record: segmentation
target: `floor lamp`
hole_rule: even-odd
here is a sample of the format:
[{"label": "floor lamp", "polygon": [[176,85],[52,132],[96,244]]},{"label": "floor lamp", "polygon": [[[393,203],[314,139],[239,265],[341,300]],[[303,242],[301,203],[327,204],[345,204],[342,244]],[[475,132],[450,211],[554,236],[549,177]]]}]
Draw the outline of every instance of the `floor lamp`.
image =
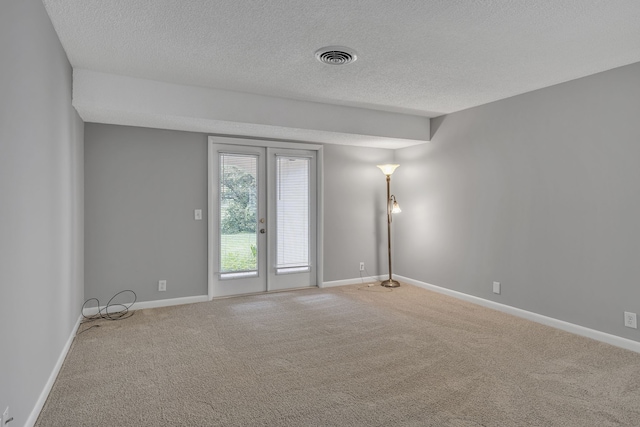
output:
[{"label": "floor lamp", "polygon": [[388,236],[388,246],[389,276],[388,280],[381,281],[381,286],[392,288],[399,287],[400,283],[392,278],[391,240],[391,230],[392,214],[401,212],[400,208],[394,195],[390,195],[390,185],[391,175],[399,165],[397,164],[387,164],[383,165],[377,165],[386,176],[387,188],[387,214]]}]

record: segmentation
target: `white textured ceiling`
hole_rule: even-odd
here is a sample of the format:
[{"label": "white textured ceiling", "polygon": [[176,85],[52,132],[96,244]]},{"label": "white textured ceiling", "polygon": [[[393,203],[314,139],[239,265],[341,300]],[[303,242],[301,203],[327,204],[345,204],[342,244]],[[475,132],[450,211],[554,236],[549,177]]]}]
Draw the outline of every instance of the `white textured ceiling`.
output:
[{"label": "white textured ceiling", "polygon": [[[223,0],[43,0],[73,67],[140,78],[288,98],[434,117],[640,61],[640,0],[501,0],[404,0],[400,1],[378,0],[273,0],[267,1]],[[315,50],[326,45],[346,45],[358,52],[358,61],[344,66],[320,64],[314,57]]]}]

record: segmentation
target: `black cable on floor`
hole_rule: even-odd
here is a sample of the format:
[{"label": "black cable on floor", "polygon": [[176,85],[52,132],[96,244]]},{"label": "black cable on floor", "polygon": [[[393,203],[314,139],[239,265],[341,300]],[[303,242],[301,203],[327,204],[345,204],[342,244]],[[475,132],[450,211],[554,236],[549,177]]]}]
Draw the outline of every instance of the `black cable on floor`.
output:
[{"label": "black cable on floor", "polygon": [[[109,301],[105,307],[101,308],[99,300],[96,298],[87,299],[83,304],[81,310],[81,314],[84,319],[82,324],[99,320],[122,320],[131,317],[134,313],[132,310],[130,313],[129,308],[137,301],[137,296],[135,292],[131,290],[124,290],[115,294]],[[133,301],[129,303],[112,303],[115,298],[120,295],[128,292],[133,294]],[[86,306],[91,301],[96,301],[98,311],[95,315],[87,316],[84,313]],[[94,325],[76,334],[78,335],[100,325]]]}]

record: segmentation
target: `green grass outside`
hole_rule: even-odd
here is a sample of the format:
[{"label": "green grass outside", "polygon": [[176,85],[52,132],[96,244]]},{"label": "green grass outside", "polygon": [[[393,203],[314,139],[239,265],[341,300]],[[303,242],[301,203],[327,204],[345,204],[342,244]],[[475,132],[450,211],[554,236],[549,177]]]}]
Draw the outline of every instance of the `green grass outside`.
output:
[{"label": "green grass outside", "polygon": [[240,233],[238,234],[225,234],[221,235],[221,272],[227,272],[253,270],[257,269],[256,246],[256,233]]}]

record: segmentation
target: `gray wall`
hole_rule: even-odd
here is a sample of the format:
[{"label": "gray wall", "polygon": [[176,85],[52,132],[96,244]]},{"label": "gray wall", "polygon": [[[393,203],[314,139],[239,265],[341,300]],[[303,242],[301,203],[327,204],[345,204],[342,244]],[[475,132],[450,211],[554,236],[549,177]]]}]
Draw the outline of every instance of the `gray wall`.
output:
[{"label": "gray wall", "polygon": [[[98,298],[103,305],[120,290],[130,289],[136,292],[139,302],[207,294],[207,138],[205,134],[87,123],[85,127],[85,258],[85,298]],[[359,261],[364,261],[368,275],[386,274],[385,179],[375,164],[391,161],[393,150],[327,145],[324,150],[325,188],[324,281],[359,278]],[[156,282],[162,278],[168,281],[167,292],[158,292]],[[204,220],[194,221],[193,209],[202,209]]]},{"label": "gray wall", "polygon": [[0,2],[0,304],[0,412],[8,406],[14,419],[12,426],[24,426],[34,408],[78,319],[83,297],[83,187],[83,124],[71,105],[71,68],[40,0],[9,0]]},{"label": "gray wall", "polygon": [[[85,213],[86,217],[85,238],[85,298],[98,298],[102,306],[119,291],[129,289],[137,293],[138,302],[207,294],[207,138],[204,134],[87,123],[85,127]],[[167,280],[167,292],[158,292],[158,282],[161,278]],[[203,209],[203,220],[194,220],[194,209]]]},{"label": "gray wall", "polygon": [[[324,282],[351,279],[360,277],[359,262],[365,262],[366,274],[370,276],[388,273],[386,213],[386,178],[376,165],[393,161],[393,150],[377,149],[335,145],[325,145],[324,153]],[[392,190],[396,188],[392,178]]]},{"label": "gray wall", "polygon": [[[403,206],[402,220],[397,220],[397,272],[401,275],[638,341],[639,331],[623,327],[623,311],[640,312],[640,120],[640,63],[438,118],[432,121],[433,140],[428,144],[396,151],[396,160],[402,165],[396,174]],[[502,295],[494,295],[491,290],[493,280],[502,282]]]}]

